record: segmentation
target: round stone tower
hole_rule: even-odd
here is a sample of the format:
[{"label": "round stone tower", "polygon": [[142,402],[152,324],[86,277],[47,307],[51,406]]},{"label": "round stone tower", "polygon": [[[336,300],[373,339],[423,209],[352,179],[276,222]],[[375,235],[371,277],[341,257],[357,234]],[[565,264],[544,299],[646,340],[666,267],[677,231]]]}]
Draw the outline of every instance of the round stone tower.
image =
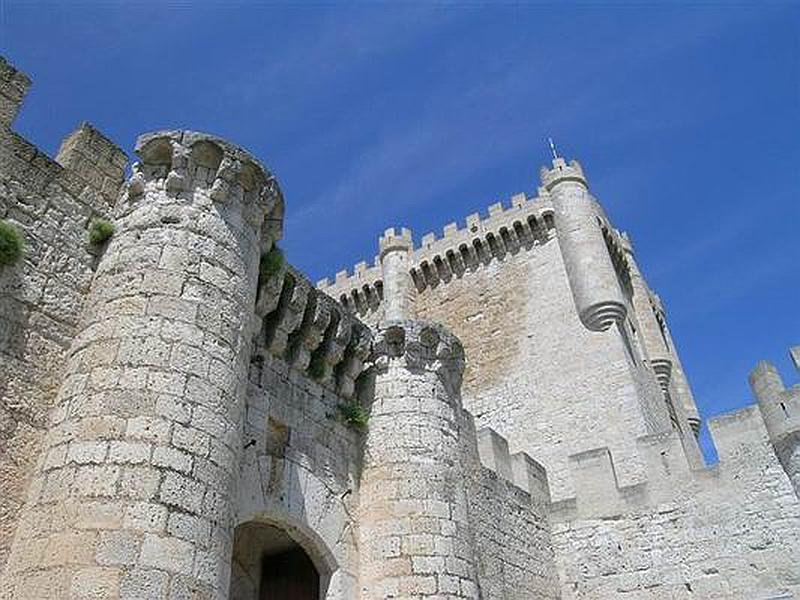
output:
[{"label": "round stone tower", "polygon": [[796,386],[787,390],[776,367],[769,362],[760,361],[750,374],[749,379],[750,385],[760,408],[770,440],[777,456],[793,485],[796,493],[800,496],[800,387]]},{"label": "round stone tower", "polygon": [[411,254],[413,250],[412,232],[408,229],[402,228],[398,234],[394,228],[390,228],[379,238],[379,257],[383,274],[385,314],[384,319],[388,321],[403,319],[413,317],[414,285],[409,271],[411,266]]},{"label": "round stone tower", "polygon": [[478,594],[464,483],[464,469],[459,437],[461,408],[460,385],[464,362],[461,343],[441,326],[417,321],[393,321],[380,325],[375,341],[373,358],[376,372],[375,392],[365,444],[364,463],[361,484],[360,542],[362,598],[373,600],[396,597],[478,598]]},{"label": "round stone tower", "polygon": [[573,160],[568,164],[560,157],[553,160],[553,169],[541,168],[541,181],[546,190],[550,193],[555,214],[555,227],[571,289],[580,319],[587,328],[594,331],[605,331],[615,323],[622,322],[626,315],[626,303],[606,245],[600,223],[601,209],[589,194],[587,181],[578,162]]},{"label": "round stone tower", "polygon": [[627,258],[633,291],[633,303],[645,351],[650,365],[663,392],[668,396],[672,369],[672,358],[664,336],[652,305],[650,292],[636,261],[632,244],[627,234],[622,234],[622,245]]},{"label": "round stone tower", "polygon": [[70,348],[52,422],[23,513],[4,582],[6,594],[13,598],[201,598],[221,598],[227,595],[230,563],[233,499],[236,492],[244,393],[261,257],[279,235],[283,201],[275,179],[246,151],[204,133],[169,131],[140,137],[136,150],[141,158],[115,209],[115,232],[100,262],[80,330]]},{"label": "round stone tower", "polygon": [[479,594],[468,513],[460,434],[462,409],[460,389],[464,366],[464,354],[460,341],[440,325],[407,319],[410,303],[407,294],[410,279],[406,263],[391,256],[408,252],[408,243],[386,243],[389,238],[410,238],[410,234],[399,236],[387,233],[380,241],[386,304],[394,318],[379,325],[373,348],[375,390],[365,442],[363,468],[360,489],[360,579],[363,599],[376,600],[392,597],[478,598]]}]

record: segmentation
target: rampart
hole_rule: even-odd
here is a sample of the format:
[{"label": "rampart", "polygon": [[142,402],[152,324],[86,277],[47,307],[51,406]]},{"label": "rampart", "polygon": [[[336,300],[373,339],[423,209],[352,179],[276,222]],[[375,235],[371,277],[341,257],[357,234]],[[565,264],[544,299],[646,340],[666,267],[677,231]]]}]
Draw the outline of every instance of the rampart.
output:
[{"label": "rampart", "polygon": [[87,229],[94,218],[108,218],[122,182],[127,158],[116,145],[86,122],[66,138],[55,160],[10,129],[30,84],[30,79],[0,58],[0,218],[21,232],[25,247],[21,263],[13,267],[0,267],[0,477],[0,566],[4,564],[17,516],[40,445],[48,410],[53,406],[66,351],[75,333],[84,300],[96,267],[99,248],[89,243]]},{"label": "rampart", "polygon": [[773,451],[757,406],[752,406],[709,420],[709,425],[720,459],[718,466],[692,469],[676,434],[644,436],[636,440],[646,463],[647,479],[634,485],[622,484],[617,474],[619,466],[606,446],[570,456],[576,496],[552,504],[553,537],[563,598],[657,597],[690,598],[789,598],[800,590],[796,561],[800,551],[800,502]]},{"label": "rampart", "polygon": [[[476,440],[480,463],[474,463],[468,495],[481,575],[481,588],[485,598],[559,598],[559,584],[554,576],[555,568],[549,513],[549,495],[546,472],[540,464],[524,453],[509,454],[507,441],[491,429],[477,430],[477,437],[465,436],[465,456],[473,456],[475,451],[471,446]],[[473,420],[471,415],[465,411],[464,417],[470,425]],[[468,432],[475,432],[473,426],[464,429]]]}]

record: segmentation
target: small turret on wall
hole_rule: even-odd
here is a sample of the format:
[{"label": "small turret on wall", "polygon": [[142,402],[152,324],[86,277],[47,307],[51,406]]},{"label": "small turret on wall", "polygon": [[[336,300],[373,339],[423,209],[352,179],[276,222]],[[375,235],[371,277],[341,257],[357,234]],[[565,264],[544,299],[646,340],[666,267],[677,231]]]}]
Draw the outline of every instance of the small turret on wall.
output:
[{"label": "small turret on wall", "polygon": [[411,266],[410,262],[413,249],[412,233],[409,229],[403,228],[397,233],[394,228],[389,228],[380,238],[379,243],[381,268],[383,272],[385,307],[385,319],[389,321],[413,317],[414,285],[409,271]]},{"label": "small turret on wall", "polygon": [[579,163],[573,160],[568,165],[563,158],[557,157],[552,161],[553,169],[542,168],[540,173],[542,184],[550,194],[555,213],[555,225],[571,289],[580,318],[584,325],[592,331],[605,331],[615,323],[622,323],[626,315],[626,304],[613,263],[604,239],[596,204],[589,194],[587,181]]},{"label": "small turret on wall", "polygon": [[622,234],[623,247],[627,257],[633,290],[633,302],[641,332],[641,336],[649,363],[663,391],[668,393],[672,369],[672,360],[650,300],[650,292],[636,261],[632,243],[628,234]]},{"label": "small turret on wall", "polygon": [[[778,458],[794,486],[796,493],[800,494],[800,386],[796,385],[787,389],[776,367],[767,361],[760,361],[749,376],[750,386],[756,398],[772,444]],[[800,347],[793,347],[790,352],[796,367],[800,370]]]},{"label": "small turret on wall", "polygon": [[461,411],[460,387],[465,359],[460,342],[442,327],[431,323],[405,320],[385,323],[378,328],[373,353],[375,368],[375,394],[365,446],[360,495],[361,581],[363,598],[376,600],[396,596],[408,597],[439,592],[441,598],[478,598],[477,568],[471,538],[459,424]]}]

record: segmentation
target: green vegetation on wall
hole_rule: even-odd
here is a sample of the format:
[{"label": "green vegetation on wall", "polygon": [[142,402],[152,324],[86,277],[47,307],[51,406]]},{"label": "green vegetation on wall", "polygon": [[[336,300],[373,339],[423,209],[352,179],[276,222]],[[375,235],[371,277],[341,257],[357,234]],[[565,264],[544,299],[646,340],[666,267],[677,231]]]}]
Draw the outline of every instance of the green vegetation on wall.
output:
[{"label": "green vegetation on wall", "polygon": [[25,245],[23,236],[17,228],[6,221],[0,219],[0,266],[5,266],[14,264],[20,260],[24,252]]},{"label": "green vegetation on wall", "polygon": [[90,244],[97,246],[102,244],[108,240],[115,232],[115,226],[108,220],[100,218],[95,218],[90,223],[88,231],[88,237]]}]

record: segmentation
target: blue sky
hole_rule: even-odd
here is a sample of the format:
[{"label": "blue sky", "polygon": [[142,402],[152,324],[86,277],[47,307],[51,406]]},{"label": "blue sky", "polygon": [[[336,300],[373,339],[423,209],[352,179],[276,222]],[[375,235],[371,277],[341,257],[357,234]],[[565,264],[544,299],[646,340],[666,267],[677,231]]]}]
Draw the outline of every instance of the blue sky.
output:
[{"label": "blue sky", "polygon": [[800,288],[798,284],[800,201],[800,4],[579,3],[304,4],[229,2],[0,2],[0,45],[5,56],[33,77],[34,85],[15,128],[52,154],[80,120],[89,120],[129,151],[139,132],[180,127],[212,131],[250,149],[275,171],[288,204],[284,245],[289,259],[316,280],[375,255],[378,232],[390,225],[407,225],[419,236],[521,191],[535,191],[539,166],[548,160],[546,136],[553,136],[564,156],[582,161],[594,191],[618,227],[631,232],[645,276],[665,300],[671,325],[704,417],[740,406],[748,402],[747,373],[760,358],[776,361],[790,384],[798,381],[785,354],[789,344],[800,344]]}]

